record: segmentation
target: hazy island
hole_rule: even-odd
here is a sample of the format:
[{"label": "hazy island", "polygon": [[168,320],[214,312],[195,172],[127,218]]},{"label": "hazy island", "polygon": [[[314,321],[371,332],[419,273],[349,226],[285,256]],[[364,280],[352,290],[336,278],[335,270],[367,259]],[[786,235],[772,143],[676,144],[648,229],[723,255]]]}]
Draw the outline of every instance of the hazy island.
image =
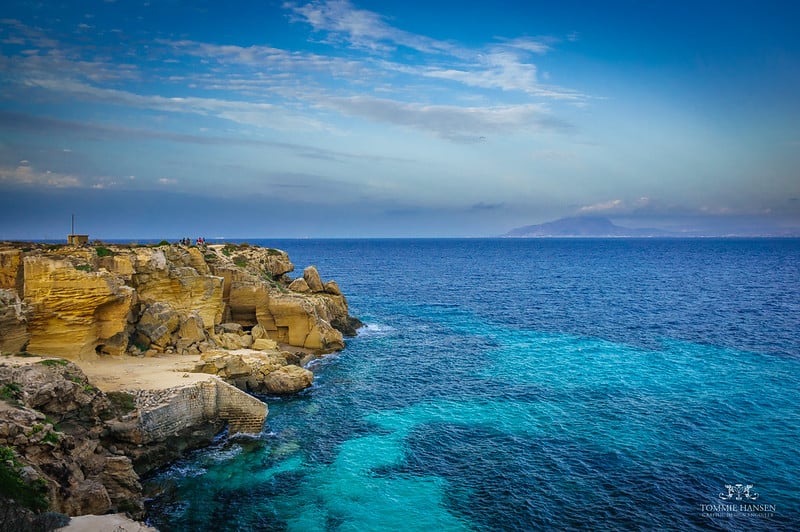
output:
[{"label": "hazy island", "polygon": [[[187,450],[206,445],[226,427],[229,434],[262,432],[268,405],[247,392],[275,395],[295,393],[312,385],[313,373],[303,366],[313,358],[344,348],[343,336],[354,335],[361,322],[349,315],[346,299],[334,281],[323,282],[314,266],[306,267],[301,278],[290,278],[294,266],[284,251],[241,244],[218,244],[201,247],[163,243],[151,246],[93,244],[76,246],[0,242],[0,520],[8,530],[49,530],[66,525],[70,517],[104,513],[104,526],[115,527],[127,517],[143,519],[144,508],[140,476],[172,461]],[[94,526],[74,519],[73,526]]]},{"label": "hazy island", "polygon": [[692,230],[672,231],[655,228],[631,228],[615,224],[612,220],[605,216],[589,215],[582,215],[563,218],[548,222],[515,228],[502,235],[503,238],[669,238],[740,237],[786,237],[797,238],[800,234],[795,229],[789,228],[729,227],[717,230]]}]

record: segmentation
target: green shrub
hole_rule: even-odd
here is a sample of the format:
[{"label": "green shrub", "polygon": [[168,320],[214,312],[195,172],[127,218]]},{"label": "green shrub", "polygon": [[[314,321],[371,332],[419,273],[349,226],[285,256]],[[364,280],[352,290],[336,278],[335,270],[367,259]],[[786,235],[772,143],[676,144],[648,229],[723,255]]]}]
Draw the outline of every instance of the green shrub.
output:
[{"label": "green shrub", "polygon": [[60,441],[60,437],[57,433],[53,432],[49,432],[42,438],[42,442],[54,444],[52,445],[58,445]]},{"label": "green shrub", "polygon": [[120,412],[124,414],[131,412],[135,409],[135,403],[133,395],[123,392],[112,391],[106,394],[114,407]]},{"label": "green shrub", "polygon": [[105,247],[101,246],[97,246],[95,249],[98,256],[101,257],[105,257],[114,255],[113,251]]},{"label": "green shrub", "polygon": [[0,399],[7,401],[14,401],[18,399],[21,391],[21,387],[16,383],[5,383],[0,389]]},{"label": "green shrub", "polygon": [[0,445],[0,494],[16,501],[22,506],[31,510],[39,512],[45,510],[50,506],[47,497],[47,482],[43,479],[39,479],[29,484],[25,483],[20,474],[20,465],[12,448]]},{"label": "green shrub", "polygon": [[237,256],[233,258],[233,260],[234,264],[240,268],[244,268],[248,263],[247,258],[243,256]]},{"label": "green shrub", "polygon": [[94,269],[91,265],[85,264],[81,264],[76,266],[75,265],[75,269],[86,272],[90,272],[94,271]]},{"label": "green shrub", "polygon": [[50,367],[61,366],[66,366],[69,362],[63,359],[46,359],[41,361],[40,360],[39,364]]},{"label": "green shrub", "polygon": [[163,240],[156,244],[153,246],[155,247],[169,246],[171,245],[167,240]]}]

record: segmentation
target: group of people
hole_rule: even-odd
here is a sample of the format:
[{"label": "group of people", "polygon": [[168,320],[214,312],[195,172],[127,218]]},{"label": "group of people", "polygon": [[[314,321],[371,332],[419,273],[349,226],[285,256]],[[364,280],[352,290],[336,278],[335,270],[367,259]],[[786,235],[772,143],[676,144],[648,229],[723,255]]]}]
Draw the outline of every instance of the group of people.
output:
[{"label": "group of people", "polygon": [[[187,237],[182,239],[178,242],[182,245],[187,246],[191,245],[191,240]],[[199,246],[203,246],[205,245],[205,241],[204,237],[198,237],[196,240],[196,245]]]}]

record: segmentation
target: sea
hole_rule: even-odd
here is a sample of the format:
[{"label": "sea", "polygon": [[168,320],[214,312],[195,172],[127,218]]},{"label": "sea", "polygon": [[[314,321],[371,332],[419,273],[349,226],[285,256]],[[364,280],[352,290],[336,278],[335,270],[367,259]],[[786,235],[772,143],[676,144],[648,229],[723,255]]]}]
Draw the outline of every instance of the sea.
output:
[{"label": "sea", "polygon": [[144,479],[150,524],[166,531],[308,531],[749,530],[800,530],[800,239],[501,239],[251,240],[247,243],[287,250],[300,275],[304,266],[316,265],[324,280],[335,279],[347,297],[351,312],[366,324],[342,351],[309,364],[316,377],[312,387],[293,397],[260,396],[270,407],[262,434],[244,437],[222,435],[214,442]]}]

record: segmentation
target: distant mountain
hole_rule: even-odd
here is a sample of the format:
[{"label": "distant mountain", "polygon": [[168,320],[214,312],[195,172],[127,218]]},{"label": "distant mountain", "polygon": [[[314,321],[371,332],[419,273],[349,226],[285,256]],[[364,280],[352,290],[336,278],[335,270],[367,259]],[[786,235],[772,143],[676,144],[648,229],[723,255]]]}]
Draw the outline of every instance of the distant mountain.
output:
[{"label": "distant mountain", "polygon": [[673,233],[656,229],[640,229],[628,228],[616,225],[607,218],[598,216],[582,216],[578,217],[569,217],[546,223],[516,228],[501,236],[511,238],[558,237],[641,237],[674,236]]}]

